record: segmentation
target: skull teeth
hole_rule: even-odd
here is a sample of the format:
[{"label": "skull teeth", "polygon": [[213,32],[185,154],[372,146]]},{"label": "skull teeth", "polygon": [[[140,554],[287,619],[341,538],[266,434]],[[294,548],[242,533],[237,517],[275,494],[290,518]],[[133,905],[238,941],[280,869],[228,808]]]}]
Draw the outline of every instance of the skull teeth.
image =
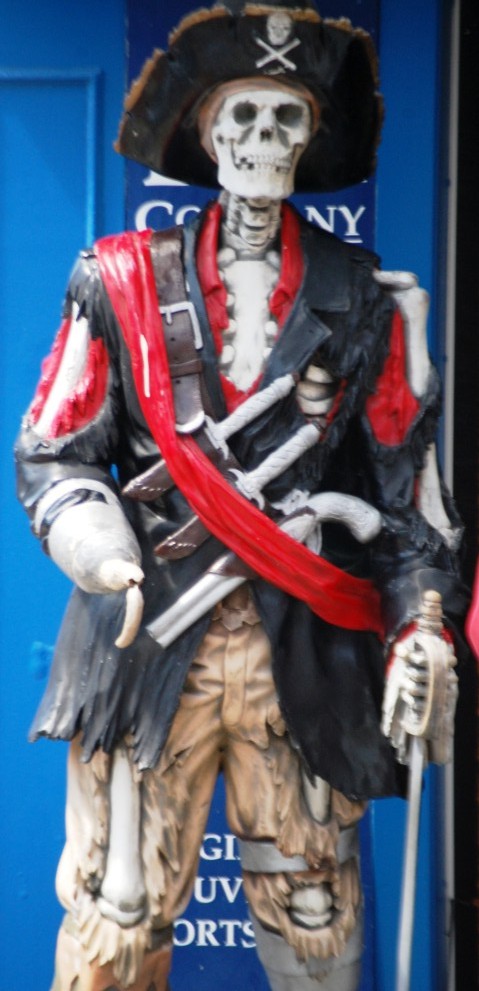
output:
[{"label": "skull teeth", "polygon": [[249,156],[239,158],[233,157],[234,164],[236,168],[242,171],[272,171],[278,174],[286,174],[290,171],[291,165],[291,158],[280,160],[273,157],[263,156]]}]

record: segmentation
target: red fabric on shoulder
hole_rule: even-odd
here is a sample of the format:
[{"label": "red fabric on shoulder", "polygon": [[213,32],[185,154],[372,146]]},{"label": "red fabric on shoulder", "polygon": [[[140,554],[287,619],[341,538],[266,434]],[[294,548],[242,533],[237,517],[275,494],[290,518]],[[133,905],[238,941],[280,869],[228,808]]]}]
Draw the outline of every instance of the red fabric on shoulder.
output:
[{"label": "red fabric on shoulder", "polygon": [[420,408],[420,403],[411,391],[406,374],[406,356],[403,321],[400,312],[396,310],[393,317],[390,342],[390,350],[385,362],[383,370],[377,381],[375,393],[366,400],[366,412],[374,434],[378,442],[387,446],[396,446],[402,444]]},{"label": "red fabric on shoulder", "polygon": [[[71,393],[62,398],[48,428],[46,436],[52,439],[64,436],[85,427],[98,413],[106,397],[109,363],[108,354],[102,339],[89,340],[85,365],[80,376]],[[39,421],[60,369],[73,319],[69,317],[63,321],[54,342],[51,353],[42,364],[42,373],[29,414],[30,422],[35,426]]]},{"label": "red fabric on shoulder", "polygon": [[30,410],[30,419],[33,424],[37,423],[43,410],[52,386],[58,372],[63,355],[71,324],[71,316],[63,320],[54,340],[50,354],[43,360],[41,368],[41,377],[36,390]]}]

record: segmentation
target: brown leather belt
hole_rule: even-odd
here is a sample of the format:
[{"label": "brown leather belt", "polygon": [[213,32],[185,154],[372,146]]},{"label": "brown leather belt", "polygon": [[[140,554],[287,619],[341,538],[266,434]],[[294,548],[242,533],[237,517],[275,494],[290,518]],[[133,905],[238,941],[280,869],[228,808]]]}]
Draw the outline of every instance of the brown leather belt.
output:
[{"label": "brown leather belt", "polygon": [[183,239],[181,229],[156,232],[151,237],[151,254],[160,309],[163,320],[164,338],[168,356],[175,409],[176,427],[179,433],[191,433],[203,424],[204,414],[201,392],[201,377],[203,364],[197,353],[203,345],[200,327],[193,304],[187,297],[187,289],[183,271],[182,252]]},{"label": "brown leather belt", "polygon": [[[212,444],[202,428],[205,422],[204,401],[209,409],[210,402],[202,376],[203,364],[197,352],[203,345],[201,331],[194,306],[188,298],[182,258],[183,236],[180,227],[171,230],[156,232],[152,235],[150,249],[171,379],[175,414],[175,426],[178,433],[196,434],[195,439],[210,459],[225,476],[231,467],[241,468],[230,451],[225,458]],[[211,535],[197,517],[193,517],[155,548],[156,554],[167,559],[178,559],[189,555]],[[138,501],[154,501],[173,486],[173,481],[164,460],[162,459],[142,474],[131,480],[123,489],[123,495]],[[250,569],[244,566],[245,574],[250,574]]]}]

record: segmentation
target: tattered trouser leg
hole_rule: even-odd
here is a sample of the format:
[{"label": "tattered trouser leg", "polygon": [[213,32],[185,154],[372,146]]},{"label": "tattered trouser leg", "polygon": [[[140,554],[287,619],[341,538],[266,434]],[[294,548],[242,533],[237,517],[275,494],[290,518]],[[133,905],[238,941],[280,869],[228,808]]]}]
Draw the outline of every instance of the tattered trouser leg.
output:
[{"label": "tattered trouser leg", "polygon": [[[57,871],[57,894],[67,913],[58,936],[53,991],[167,991],[171,957],[172,935],[171,926],[154,933],[148,918],[140,852],[140,817],[141,785],[130,758],[128,747],[121,745],[111,758],[99,751],[88,764],[81,763],[81,748],[78,739],[70,745],[66,820],[67,842]],[[103,915],[100,906],[118,889],[117,918]],[[132,844],[126,855],[112,864],[109,855],[113,845],[119,853],[128,834]],[[127,807],[115,810],[121,799],[121,791]],[[129,903],[127,912],[121,900],[126,896]],[[131,821],[123,821],[122,811]],[[131,912],[132,900],[136,911]]]},{"label": "tattered trouser leg", "polygon": [[[108,868],[106,856],[110,834],[109,761],[98,755],[90,765],[81,765],[73,747],[67,845],[58,874],[58,893],[74,920],[69,925],[93,965],[111,973],[117,983],[66,983],[58,977],[53,991],[108,991],[162,991],[166,986],[167,939],[173,922],[184,911],[192,891],[209,807],[219,769],[225,772],[228,825],[249,849],[243,866],[245,890],[255,920],[260,953],[275,991],[309,991],[309,984],[294,983],[312,974],[317,991],[330,991],[327,975],[335,958],[344,965],[360,957],[359,919],[361,903],[356,854],[350,831],[364,809],[333,792],[324,823],[316,821],[305,796],[299,759],[289,741],[272,680],[269,644],[245,588],[238,590],[218,609],[192,665],[164,751],[157,766],[136,778],[141,797],[141,824],[139,839],[141,883],[132,889],[147,894],[142,920],[123,927],[108,907]],[[309,926],[297,921],[308,915],[308,899],[317,887],[326,911]],[[273,964],[281,958],[286,983],[280,983],[271,966],[270,939],[282,948],[282,955],[273,950]],[[151,979],[146,968],[157,953],[157,971]],[[356,977],[339,986],[340,991],[355,991]],[[129,893],[128,912],[135,898]],[[250,852],[258,854],[253,866]]]},{"label": "tattered trouser leg", "polygon": [[[284,858],[272,844],[258,844],[239,844],[245,873],[245,893],[258,914],[252,914],[258,955],[267,973],[272,991],[356,991],[360,982],[362,946],[362,916],[358,886],[357,826],[341,831],[337,849],[337,883],[324,872],[310,872],[301,857]],[[298,904],[302,909],[302,913],[297,912]]]}]

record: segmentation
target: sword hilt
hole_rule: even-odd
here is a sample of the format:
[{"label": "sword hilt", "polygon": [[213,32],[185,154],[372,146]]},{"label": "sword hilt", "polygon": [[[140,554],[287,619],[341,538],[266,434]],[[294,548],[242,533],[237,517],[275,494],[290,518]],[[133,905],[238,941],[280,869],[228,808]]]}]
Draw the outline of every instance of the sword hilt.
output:
[{"label": "sword hilt", "polygon": [[442,599],[440,593],[431,590],[424,593],[420,614],[414,639],[414,649],[408,653],[408,677],[414,682],[414,691],[405,698],[406,706],[402,722],[403,728],[409,736],[422,738],[432,745],[433,760],[438,763],[445,763],[449,758],[452,733],[451,726],[455,708],[456,688],[456,677],[452,669],[456,662],[450,645],[443,635]]},{"label": "sword hilt", "polygon": [[269,483],[289,468],[303,454],[318,442],[321,428],[315,423],[311,422],[302,427],[282,445],[262,461],[256,468],[246,472],[239,471],[235,469],[230,470],[236,489],[250,501],[254,501],[262,508],[264,504],[264,498],[261,492]]}]

